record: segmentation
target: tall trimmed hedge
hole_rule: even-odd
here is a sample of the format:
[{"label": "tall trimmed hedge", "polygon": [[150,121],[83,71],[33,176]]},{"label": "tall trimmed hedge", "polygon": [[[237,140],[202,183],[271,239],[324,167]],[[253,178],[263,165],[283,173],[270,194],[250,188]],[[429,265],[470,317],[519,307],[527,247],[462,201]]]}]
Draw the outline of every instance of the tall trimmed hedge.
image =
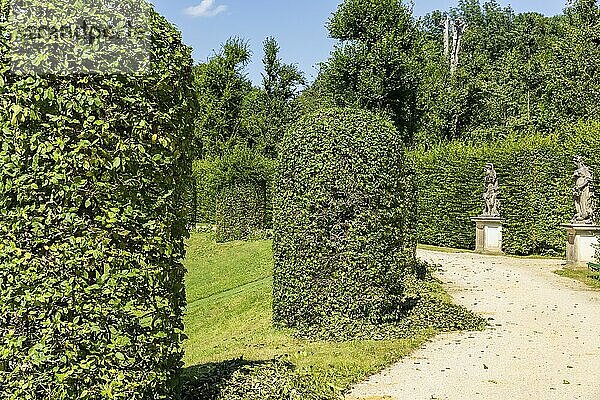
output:
[{"label": "tall trimmed hedge", "polygon": [[199,223],[214,223],[216,227],[216,241],[221,242],[249,239],[254,233],[270,227],[272,218],[271,190],[274,162],[244,146],[237,146],[227,151],[222,157],[210,158],[197,161],[193,164],[197,190],[196,213]]},{"label": "tall trimmed hedge", "polygon": [[266,196],[266,189],[265,182],[237,182],[223,187],[217,192],[216,207],[216,242],[225,242],[237,240],[245,240],[251,237],[251,235],[257,231],[265,228]]},{"label": "tall trimmed hedge", "polygon": [[273,167],[272,162],[251,149],[241,146],[236,146],[217,161],[214,179],[216,199],[215,216],[217,233],[216,238],[218,242],[223,242],[237,240],[246,240],[255,232],[265,229],[267,224],[267,186],[272,180]]},{"label": "tall trimmed hedge", "polygon": [[192,199],[192,207],[196,208],[191,212],[194,219],[193,223],[201,223],[214,224],[216,213],[216,199],[217,199],[215,183],[216,167],[216,162],[212,159],[202,159],[194,161],[193,166],[194,188],[194,199]]},{"label": "tall trimmed hedge", "polygon": [[0,90],[0,398],[16,400],[43,399],[173,399],[176,395],[179,371],[182,366],[183,310],[185,304],[184,269],[183,264],[187,209],[185,193],[191,171],[190,142],[193,132],[193,102],[190,49],[182,44],[180,35],[168,22],[152,11],[149,28],[152,40],[150,72],[146,74],[118,75],[21,76],[12,74],[6,60],[6,47],[2,47]]},{"label": "tall trimmed hedge", "polygon": [[491,162],[496,166],[500,185],[501,214],[506,221],[504,232],[504,251],[510,254],[523,255],[537,254],[558,255],[565,252],[565,232],[559,225],[571,221],[574,211],[571,177],[575,168],[571,159],[579,153],[596,174],[600,174],[600,123],[581,124],[568,128],[560,135],[546,136],[536,135],[521,139],[510,138],[500,142],[480,146],[456,142],[442,145],[428,151],[414,151],[410,153],[416,164],[419,186],[419,239],[421,243],[434,245],[469,249],[475,247],[475,230],[470,218],[481,214],[483,207],[483,170],[486,163]]},{"label": "tall trimmed hedge", "polygon": [[399,320],[406,305],[405,279],[414,272],[416,253],[416,193],[414,189],[414,171],[405,154],[400,136],[390,122],[368,112],[348,109],[329,109],[306,115],[289,129],[282,141],[275,190],[274,213],[274,290],[273,308],[274,322],[278,325],[301,329],[315,327],[339,327],[339,323],[356,320],[376,324]]}]

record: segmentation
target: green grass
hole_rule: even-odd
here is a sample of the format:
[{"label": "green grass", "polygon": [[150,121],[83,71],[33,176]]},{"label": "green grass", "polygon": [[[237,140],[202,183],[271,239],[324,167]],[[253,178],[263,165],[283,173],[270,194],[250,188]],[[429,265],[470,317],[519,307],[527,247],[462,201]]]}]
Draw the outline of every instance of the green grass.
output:
[{"label": "green grass", "polygon": [[217,244],[209,238],[210,234],[194,234],[188,241],[186,264],[188,271],[186,278],[186,284],[188,304],[192,304],[197,301],[251,282],[272,276],[272,254],[270,242],[263,241],[251,242],[234,242],[223,244]]},{"label": "green grass", "polygon": [[250,361],[261,361],[281,357],[297,366],[302,371],[307,371],[318,380],[325,381],[342,390],[397,361],[419,347],[436,333],[431,329],[423,329],[414,337],[408,340],[370,341],[355,341],[340,343],[303,341],[295,338],[290,331],[274,329],[271,324],[272,245],[270,241],[236,242],[225,244],[215,244],[207,234],[194,234],[188,244],[186,288],[188,293],[188,310],[185,322],[188,339],[185,343],[185,364],[189,367],[222,362],[242,357]]},{"label": "green grass", "polygon": [[594,289],[600,290],[600,273],[589,271],[583,270],[561,269],[563,270],[554,271],[557,275],[579,281],[585,284]]}]

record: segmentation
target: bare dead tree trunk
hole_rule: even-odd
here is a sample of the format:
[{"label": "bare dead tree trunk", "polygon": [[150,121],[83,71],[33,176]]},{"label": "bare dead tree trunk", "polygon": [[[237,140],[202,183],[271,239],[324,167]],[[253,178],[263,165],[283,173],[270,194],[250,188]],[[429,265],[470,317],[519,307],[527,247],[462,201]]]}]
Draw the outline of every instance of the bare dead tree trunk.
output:
[{"label": "bare dead tree trunk", "polygon": [[454,62],[455,58],[456,48],[458,41],[458,33],[456,27],[456,22],[458,21],[452,20],[450,26],[451,24],[451,28],[453,36],[452,47],[450,57],[451,72],[454,72]]},{"label": "bare dead tree trunk", "polygon": [[453,75],[459,65],[459,61],[460,53],[462,45],[462,39],[467,26],[467,25],[462,19],[458,18],[459,19],[452,21],[453,39],[453,44],[450,65],[451,72]]},{"label": "bare dead tree trunk", "polygon": [[447,16],[444,22],[444,57],[447,59],[449,56],[449,52],[450,42],[449,44],[450,38],[449,39],[450,31],[450,18],[451,17]]}]

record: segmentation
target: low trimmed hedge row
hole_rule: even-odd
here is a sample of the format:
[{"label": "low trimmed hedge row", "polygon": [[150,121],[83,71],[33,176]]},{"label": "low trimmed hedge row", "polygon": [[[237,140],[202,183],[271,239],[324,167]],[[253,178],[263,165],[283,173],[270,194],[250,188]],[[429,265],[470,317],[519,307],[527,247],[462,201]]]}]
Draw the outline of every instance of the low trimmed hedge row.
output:
[{"label": "low trimmed hedge row", "polygon": [[419,239],[421,243],[439,246],[472,249],[475,245],[475,228],[470,218],[483,212],[483,170],[486,163],[491,162],[496,166],[500,185],[501,214],[506,220],[504,231],[504,251],[509,254],[522,255],[538,254],[545,255],[562,255],[565,251],[565,233],[560,224],[569,222],[575,212],[572,195],[572,175],[575,169],[572,160],[575,155],[580,154],[593,171],[600,175],[600,123],[584,123],[567,128],[561,135],[547,136],[536,135],[531,137],[516,139],[510,138],[500,142],[482,145],[474,145],[457,142],[442,145],[427,151],[418,150],[410,152],[417,169],[419,192]]}]

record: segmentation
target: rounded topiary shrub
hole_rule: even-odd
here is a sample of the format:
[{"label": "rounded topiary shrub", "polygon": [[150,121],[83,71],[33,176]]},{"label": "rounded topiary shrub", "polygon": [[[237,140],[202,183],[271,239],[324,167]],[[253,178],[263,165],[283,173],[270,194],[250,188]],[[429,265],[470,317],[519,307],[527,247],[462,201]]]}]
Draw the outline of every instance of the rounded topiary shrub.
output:
[{"label": "rounded topiary shrub", "polygon": [[368,112],[349,109],[327,109],[305,116],[288,130],[282,142],[274,198],[274,321],[277,325],[303,329],[318,327],[338,327],[355,320],[370,325],[397,321],[412,304],[406,283],[414,273],[416,254],[416,198],[413,170],[405,154],[401,138],[390,121]]},{"label": "rounded topiary shrub", "polygon": [[[183,310],[185,305],[184,268],[182,264],[188,207],[186,191],[191,173],[190,142],[193,131],[194,96],[192,90],[190,49],[183,45],[179,34],[169,23],[150,9],[144,31],[151,45],[147,50],[149,65],[137,72],[85,73],[95,60],[79,65],[81,72],[61,71],[51,74],[14,72],[7,60],[7,47],[2,47],[0,94],[0,399],[41,399],[171,399],[177,397],[178,375],[182,366]],[[97,3],[76,2],[77,13],[98,10]],[[77,57],[96,57],[98,52],[71,54],[72,67],[77,69]],[[116,66],[127,64],[107,57]],[[26,60],[20,59],[20,67],[27,67]],[[123,60],[133,54],[122,52]]]},{"label": "rounded topiary shrub", "polygon": [[215,214],[216,228],[216,242],[223,242],[248,239],[255,233],[265,228],[267,224],[266,218],[267,202],[267,185],[272,181],[272,162],[254,151],[243,146],[236,146],[215,162],[213,181],[216,200]]}]

